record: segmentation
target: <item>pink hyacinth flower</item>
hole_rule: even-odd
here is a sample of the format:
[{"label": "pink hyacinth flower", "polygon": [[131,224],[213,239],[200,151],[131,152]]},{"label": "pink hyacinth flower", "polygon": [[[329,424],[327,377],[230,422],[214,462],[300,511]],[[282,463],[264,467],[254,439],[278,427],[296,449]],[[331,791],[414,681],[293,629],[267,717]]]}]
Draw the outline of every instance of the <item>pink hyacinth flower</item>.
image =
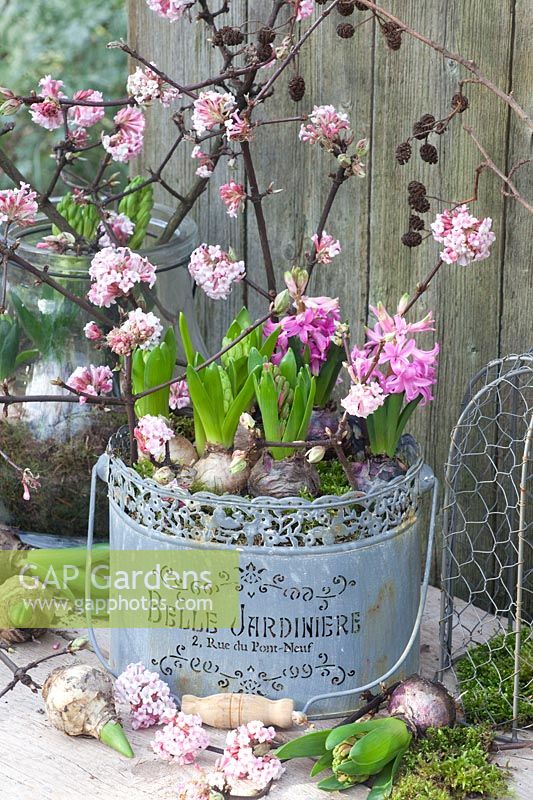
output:
[{"label": "pink hyacinth flower", "polygon": [[21,226],[28,226],[36,221],[35,217],[38,211],[37,195],[35,191],[32,191],[29,185],[21,182],[19,189],[10,189],[0,191],[0,223],[16,223]]},{"label": "pink hyacinth flower", "polygon": [[[96,396],[108,394],[112,391],[113,385],[113,374],[111,370],[108,366],[95,366],[91,364],[89,367],[77,367],[67,380],[66,384],[75,391],[79,392],[92,396]],[[80,404],[86,404],[86,398],[82,395],[79,399]]]},{"label": "pink hyacinth flower", "polygon": [[219,190],[220,196],[226,206],[228,215],[231,217],[236,218],[239,212],[244,211],[247,196],[244,185],[235,183],[232,179],[230,182],[221,186]]}]

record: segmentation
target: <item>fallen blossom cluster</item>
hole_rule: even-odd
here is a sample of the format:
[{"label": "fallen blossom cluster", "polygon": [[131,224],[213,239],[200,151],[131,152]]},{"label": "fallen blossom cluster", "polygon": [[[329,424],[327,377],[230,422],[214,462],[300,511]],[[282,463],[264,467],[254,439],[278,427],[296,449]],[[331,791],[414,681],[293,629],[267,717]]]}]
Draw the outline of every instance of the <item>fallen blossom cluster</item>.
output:
[{"label": "fallen blossom cluster", "polygon": [[[77,367],[67,379],[66,384],[76,392],[82,392],[91,396],[96,396],[108,394],[112,391],[113,385],[113,374],[111,370],[108,366],[96,366],[91,364],[87,367]],[[79,399],[80,404],[86,404],[86,398],[81,395]]]},{"label": "fallen blossom cluster", "polygon": [[107,334],[106,341],[112,352],[120,356],[127,356],[131,354],[136,347],[145,350],[158,344],[163,329],[158,318],[151,312],[144,312],[140,307],[128,312],[128,318],[118,327],[114,328]]},{"label": "fallen blossom cluster", "polygon": [[261,721],[252,721],[246,725],[242,725],[227,734],[225,749],[223,754],[216,764],[216,769],[223,773],[230,784],[237,780],[250,780],[254,786],[260,789],[265,788],[271,781],[279,779],[284,771],[281,761],[275,756],[269,753],[270,745],[275,737],[275,731],[273,727],[265,727]]},{"label": "fallen blossom cluster", "polygon": [[137,67],[135,71],[129,75],[127,82],[127,90],[129,94],[133,96],[137,103],[142,106],[149,106],[154,100],[158,100],[165,107],[169,106],[172,101],[180,98],[180,92],[176,88],[171,86],[162,78],[158,74],[148,67],[145,68]]},{"label": "fallen blossom cluster", "polygon": [[175,707],[168,685],[160,679],[158,673],[149,671],[140,663],[130,663],[117,679],[115,685],[115,694],[117,702],[121,702],[129,705],[132,722],[132,726],[135,730],[150,727],[159,723],[168,716]]},{"label": "fallen blossom cluster", "polygon": [[206,295],[212,299],[227,299],[233,284],[241,281],[245,275],[245,265],[243,261],[236,260],[231,254],[226,252],[218,245],[208,245],[203,243],[192,252],[188,268],[190,274],[198,286],[202,288]]},{"label": "fallen blossom cluster", "polygon": [[0,223],[10,223],[14,222],[21,226],[26,226],[35,222],[35,216],[38,212],[37,193],[31,190],[29,184],[21,182],[19,189],[9,189],[0,191]]},{"label": "fallen blossom cluster", "polygon": [[134,430],[134,434],[140,453],[159,461],[163,459],[165,455],[165,446],[174,436],[174,431],[170,428],[166,419],[162,416],[146,415],[138,420]]},{"label": "fallen blossom cluster", "polygon": [[451,211],[447,209],[437,216],[435,222],[431,224],[434,239],[445,246],[439,256],[445,263],[463,266],[469,266],[472,262],[487,259],[490,254],[490,247],[495,239],[495,233],[491,230],[492,220],[488,217],[481,220],[469,213],[468,206],[463,205]]},{"label": "fallen blossom cluster", "polygon": [[300,340],[303,346],[308,352],[310,369],[313,375],[318,375],[321,367],[327,359],[329,348],[334,337],[340,318],[339,300],[327,297],[308,297],[303,295],[298,304],[299,308],[294,314],[290,314],[275,323],[270,320],[265,323],[264,332],[267,337],[280,326],[281,330],[278,338],[275,352],[272,358],[273,363],[278,364],[289,348],[289,340],[294,337]]},{"label": "fallen blossom cluster", "polygon": [[162,760],[172,761],[179,765],[189,765],[194,763],[199,753],[209,747],[209,738],[202,726],[201,716],[186,714],[180,711],[175,711],[164,717],[165,724],[160,730],[156,731],[154,739],[151,744],[153,750]]},{"label": "fallen blossom cluster", "polygon": [[150,288],[154,285],[156,278],[156,268],[145,258],[125,247],[105,247],[94,256],[88,272],[92,282],[88,295],[89,301],[98,306],[108,307],[117,302],[117,298],[124,296],[138,283],[146,283]]},{"label": "fallen blossom cluster", "polygon": [[102,134],[102,145],[114,161],[125,163],[130,161],[142,151],[145,122],[144,113],[139,109],[128,106],[119,110],[114,117],[115,130],[114,134]]}]

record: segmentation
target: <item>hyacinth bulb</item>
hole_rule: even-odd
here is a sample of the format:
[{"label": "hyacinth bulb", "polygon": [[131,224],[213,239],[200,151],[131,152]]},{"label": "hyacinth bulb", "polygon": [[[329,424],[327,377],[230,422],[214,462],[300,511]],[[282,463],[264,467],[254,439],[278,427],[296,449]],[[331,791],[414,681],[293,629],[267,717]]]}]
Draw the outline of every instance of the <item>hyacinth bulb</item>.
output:
[{"label": "hyacinth bulb", "polygon": [[78,663],[64,667],[60,667],[52,671],[43,685],[42,693],[48,718],[54,727],[70,736],[91,736],[98,739],[127,758],[132,758],[134,754],[121,726],[116,711],[113,694],[113,685],[110,676],[102,670],[83,663]]},{"label": "hyacinth bulb", "polygon": [[211,445],[207,445],[204,454],[194,465],[195,476],[194,481],[194,490],[204,490],[219,494],[239,494],[245,489],[249,474],[249,467],[234,473],[230,468],[233,460],[232,453],[224,448]]},{"label": "hyacinth bulb", "polygon": [[310,464],[300,453],[282,460],[274,460],[269,453],[264,452],[252,469],[248,483],[248,490],[253,497],[269,496],[278,498],[300,496],[304,490],[314,497],[318,495],[320,487],[320,479],[316,468]]},{"label": "hyacinth bulb", "polygon": [[430,681],[418,675],[414,675],[401,683],[392,693],[388,705],[389,714],[403,718],[418,734],[422,734],[429,728],[437,728],[451,726],[456,722],[456,707],[454,699],[442,684]]}]

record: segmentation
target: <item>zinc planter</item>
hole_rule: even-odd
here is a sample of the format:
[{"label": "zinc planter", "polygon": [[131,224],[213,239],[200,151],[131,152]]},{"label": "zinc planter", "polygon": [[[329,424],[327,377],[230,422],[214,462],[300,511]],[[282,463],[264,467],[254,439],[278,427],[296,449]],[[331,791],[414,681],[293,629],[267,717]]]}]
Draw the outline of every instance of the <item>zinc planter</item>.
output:
[{"label": "zinc planter", "polygon": [[[0,519],[13,520],[23,530],[75,535],[85,535],[88,509],[91,466],[105,447],[110,436],[124,420],[123,414],[107,413],[75,403],[27,403],[10,409],[8,420],[0,420],[0,438],[16,462],[34,467],[46,490],[35,494],[30,504],[21,498],[19,478],[1,461],[0,470]],[[84,336],[83,327],[92,318],[56,291],[37,284],[34,278],[11,264],[8,273],[8,310],[14,317],[19,318],[15,303],[23,307],[20,319],[24,349],[36,348],[40,351],[35,359],[17,372],[10,392],[21,395],[64,394],[64,390],[49,381],[57,377],[67,378],[78,365],[105,363],[105,356]],[[162,246],[155,243],[172,213],[169,208],[155,205],[142,253],[157,267],[157,281],[145,301],[161,319],[163,325],[177,324],[180,309],[186,313],[195,348],[204,350],[194,311],[192,283],[187,267],[190,254],[197,244],[197,226],[192,220],[186,219],[170,241]],[[85,296],[90,288],[89,271],[91,256],[63,255],[37,248],[36,244],[51,233],[50,222],[40,214],[36,223],[24,228],[11,227],[10,234],[20,242],[17,253],[39,268],[48,267],[48,274],[76,295]],[[107,534],[107,510],[102,497],[97,522],[97,532]],[[171,318],[165,315],[167,308],[174,309]]]},{"label": "zinc planter", "polygon": [[[272,699],[291,697],[298,708],[314,716],[340,715],[357,706],[360,692],[384,680],[409,675],[418,669],[418,631],[427,588],[436,502],[435,480],[417,453],[405,474],[374,493],[324,497],[316,500],[228,497],[168,488],[142,478],[121,460],[120,437],[114,437],[104,471],[108,482],[111,550],[232,549],[240,553],[235,575],[228,577],[239,591],[239,612],[232,628],[216,631],[165,629],[112,629],[109,667],[118,674],[132,661],[142,661],[152,669],[156,667],[178,697],[187,692],[201,696],[221,692],[257,693]],[[432,486],[434,490],[433,510],[425,573],[421,590],[421,556],[424,537],[416,519],[421,492]]]}]

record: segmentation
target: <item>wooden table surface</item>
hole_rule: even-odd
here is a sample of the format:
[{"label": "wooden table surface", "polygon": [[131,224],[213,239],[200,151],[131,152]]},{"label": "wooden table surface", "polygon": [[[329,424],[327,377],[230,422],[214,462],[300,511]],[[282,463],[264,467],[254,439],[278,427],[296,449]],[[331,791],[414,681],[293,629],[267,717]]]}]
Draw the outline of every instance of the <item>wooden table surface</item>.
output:
[{"label": "wooden table surface", "polygon": [[[136,755],[132,760],[125,759],[95,740],[70,738],[50,727],[44,712],[42,699],[20,684],[0,701],[0,800],[120,800],[175,800],[178,786],[192,770],[157,760],[149,745],[154,730],[132,731],[125,714],[125,728]],[[309,761],[293,761],[288,766],[285,775],[272,789],[270,796],[273,800],[322,800],[327,796],[308,781]],[[421,651],[422,673],[433,678],[438,662],[438,645],[439,591],[431,588],[423,621]],[[508,763],[512,770],[512,783],[516,800],[533,800],[533,748],[505,753],[501,763]],[[51,651],[52,645],[57,641],[62,648],[66,643],[58,635],[48,634],[42,640],[17,646],[11,658],[22,665]],[[369,791],[364,787],[357,787],[342,796],[356,800],[363,800]],[[51,669],[46,664],[31,674],[41,683]],[[0,687],[9,681],[9,671],[0,663]],[[212,731],[212,744],[223,745],[225,733]],[[207,753],[202,755],[201,762],[208,768],[217,756]],[[97,660],[92,653],[84,652],[77,657],[95,664]],[[52,662],[57,667],[70,659],[59,657]],[[317,727],[331,726],[330,722],[316,723]]]}]

